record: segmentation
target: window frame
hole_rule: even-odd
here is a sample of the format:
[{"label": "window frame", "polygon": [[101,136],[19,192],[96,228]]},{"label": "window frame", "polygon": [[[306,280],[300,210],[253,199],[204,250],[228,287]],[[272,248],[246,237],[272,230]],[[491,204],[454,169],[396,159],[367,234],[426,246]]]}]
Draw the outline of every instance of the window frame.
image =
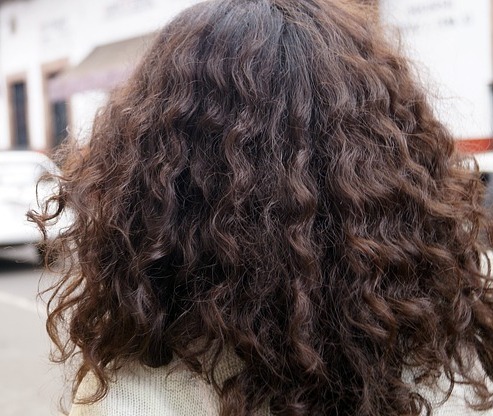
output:
[{"label": "window frame", "polygon": [[[45,63],[41,65],[41,71],[42,79],[44,115],[45,131],[45,145],[47,149],[52,149],[57,145],[52,123],[52,106],[54,103],[50,98],[48,92],[48,85],[51,77],[69,68],[69,61],[66,57],[58,60]],[[70,100],[69,96],[65,101],[66,109],[67,129],[69,132],[72,119]]]},{"label": "window frame", "polygon": [[[29,97],[29,85],[27,73],[23,72],[10,75],[6,77],[7,96],[8,120],[9,125],[10,147],[12,149],[31,149],[30,124]],[[16,133],[16,123],[14,111],[15,111],[12,105],[13,99],[12,90],[14,85],[22,82],[25,86],[25,104],[24,102],[25,112],[26,134],[27,143],[25,147],[18,147]]]}]

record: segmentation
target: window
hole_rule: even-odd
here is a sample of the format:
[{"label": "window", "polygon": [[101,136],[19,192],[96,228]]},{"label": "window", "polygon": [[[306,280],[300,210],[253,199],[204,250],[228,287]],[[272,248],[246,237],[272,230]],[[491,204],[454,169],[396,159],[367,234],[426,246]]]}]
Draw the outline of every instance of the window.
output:
[{"label": "window", "polygon": [[49,119],[50,127],[49,129],[51,136],[49,139],[54,147],[60,145],[67,135],[68,118],[67,115],[67,104],[65,100],[60,100],[58,101],[50,102],[49,107]]},{"label": "window", "polygon": [[64,98],[53,98],[48,95],[48,84],[50,80],[60,74],[60,73],[67,65],[66,59],[44,65],[42,69],[44,82],[45,106],[46,141],[46,147],[56,147],[64,141],[68,134],[69,116],[69,106],[67,100]]},{"label": "window", "polygon": [[29,147],[29,139],[27,118],[27,90],[25,81],[15,81],[10,84],[9,89],[9,101],[11,116],[12,144],[14,148],[25,148]]}]

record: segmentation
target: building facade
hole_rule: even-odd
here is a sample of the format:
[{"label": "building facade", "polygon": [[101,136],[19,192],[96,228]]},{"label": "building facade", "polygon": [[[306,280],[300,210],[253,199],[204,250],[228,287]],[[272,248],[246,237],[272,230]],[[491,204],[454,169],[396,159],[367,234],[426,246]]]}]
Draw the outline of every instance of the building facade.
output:
[{"label": "building facade", "polygon": [[[107,90],[126,77],[155,32],[182,9],[199,0],[0,0],[0,149],[17,148],[49,150],[66,137],[68,128],[72,137],[86,137],[96,110],[104,101]],[[484,150],[493,148],[492,0],[380,0],[378,5],[381,18],[391,37],[414,62],[417,75],[426,86],[432,98],[437,114],[467,149]]]},{"label": "building facade", "polygon": [[181,10],[199,1],[192,0],[4,0],[0,2],[0,149],[16,148],[23,149],[47,150],[60,142],[67,135],[67,125],[71,135],[84,137],[96,110],[104,100],[107,89],[126,76],[156,31]]},{"label": "building facade", "polygon": [[404,53],[412,59],[417,76],[425,86],[438,116],[449,128],[463,149],[470,151],[493,150],[493,92],[492,88],[493,74],[492,51],[493,17],[492,0],[380,0],[380,12],[383,20],[395,41]]}]

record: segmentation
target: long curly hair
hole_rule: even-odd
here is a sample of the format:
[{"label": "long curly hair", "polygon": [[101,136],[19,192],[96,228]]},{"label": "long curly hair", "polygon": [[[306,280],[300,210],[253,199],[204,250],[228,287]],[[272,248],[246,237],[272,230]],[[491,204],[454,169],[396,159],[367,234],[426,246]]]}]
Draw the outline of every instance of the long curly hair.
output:
[{"label": "long curly hair", "polygon": [[[100,389],[87,401],[97,401],[106,394],[110,379],[120,367],[135,362],[159,368],[178,356],[191,370],[207,378],[219,393],[222,415],[249,416],[267,402],[273,415],[405,415],[432,414],[431,403],[415,386],[432,384],[445,375],[450,392],[456,382],[472,386],[475,409],[493,406],[483,373],[472,369],[479,361],[486,375],[493,376],[493,297],[487,257],[491,220],[482,204],[483,186],[476,168],[455,150],[453,137],[437,119],[408,62],[385,38],[375,18],[364,8],[334,0],[211,0],[188,9],[162,29],[129,80],[110,94],[108,102],[99,112],[86,144],[72,144],[64,159],[59,190],[43,212],[30,215],[43,228],[66,213],[73,221],[56,242],[67,264],[52,291],[47,327],[62,362],[80,356],[74,391],[88,372],[95,373]],[[243,362],[239,372],[220,384],[215,381],[214,370],[225,351],[232,351]]]}]

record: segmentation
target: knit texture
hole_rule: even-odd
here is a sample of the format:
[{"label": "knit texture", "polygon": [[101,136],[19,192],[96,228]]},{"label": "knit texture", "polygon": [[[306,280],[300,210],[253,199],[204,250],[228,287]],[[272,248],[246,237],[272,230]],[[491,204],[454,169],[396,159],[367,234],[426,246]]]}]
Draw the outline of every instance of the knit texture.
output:
[{"label": "knit texture", "polygon": [[[217,393],[203,379],[187,370],[180,369],[168,374],[166,368],[153,369],[141,366],[122,370],[118,373],[118,378],[110,386],[108,393],[102,400],[90,405],[74,404],[69,416],[176,416],[193,415],[202,416],[217,415],[219,411]],[[80,387],[78,393],[78,397],[85,397],[95,389],[95,377],[86,377]]]},{"label": "knit texture", "polygon": [[[118,371],[117,379],[110,384],[108,394],[101,400],[93,404],[74,404],[69,416],[218,416],[220,407],[219,398],[212,385],[208,384],[203,378],[174,361],[170,365],[175,369],[170,372],[169,367],[153,368],[135,365]],[[415,390],[429,399],[433,407],[433,416],[493,416],[493,410],[476,412],[467,407],[467,401],[472,399],[471,391],[466,387],[456,383],[452,394],[446,402],[442,404],[447,386],[444,375],[434,388],[421,386]],[[215,373],[218,383],[222,382],[239,371],[241,364],[237,358],[233,358],[226,360],[222,360]],[[88,376],[83,381],[76,396],[80,398],[86,397],[96,390],[96,383],[93,376]],[[269,409],[265,406],[257,412],[256,416],[270,416]]]}]

